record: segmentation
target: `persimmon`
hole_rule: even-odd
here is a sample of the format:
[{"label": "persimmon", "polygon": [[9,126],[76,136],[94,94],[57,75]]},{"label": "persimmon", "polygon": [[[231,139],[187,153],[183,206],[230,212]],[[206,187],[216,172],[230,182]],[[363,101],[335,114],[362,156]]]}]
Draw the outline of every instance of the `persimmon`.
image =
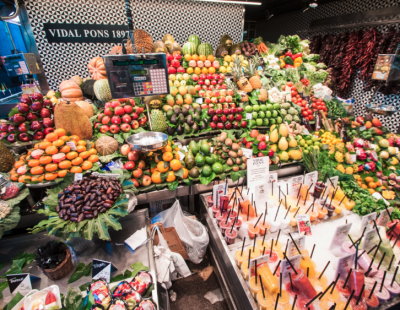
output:
[{"label": "persimmon", "polygon": [[48,172],[53,172],[57,170],[58,169],[58,165],[54,163],[49,163],[51,164],[47,164],[45,167],[45,170]]},{"label": "persimmon", "polygon": [[50,156],[41,156],[39,160],[41,165],[45,165],[51,163],[52,161],[52,157]]},{"label": "persimmon", "polygon": [[65,135],[60,137],[60,138],[66,142],[69,142],[70,141],[70,137]]},{"label": "persimmon", "polygon": [[66,175],[68,171],[69,170],[61,170],[57,172],[59,178],[64,178]]},{"label": "persimmon", "polygon": [[64,145],[60,150],[61,153],[65,153],[65,154],[69,153],[71,149],[70,146],[66,145]]},{"label": "persimmon", "polygon": [[83,160],[81,157],[77,157],[71,161],[71,164],[75,166],[78,166],[82,164]]},{"label": "persimmon", "polygon": [[45,150],[47,147],[52,146],[52,143],[47,141],[44,141],[39,144],[39,148]]},{"label": "persimmon", "polygon": [[90,155],[88,159],[90,161],[93,163],[98,162],[98,156],[96,155]]},{"label": "persimmon", "polygon": [[46,173],[44,177],[46,179],[44,180],[50,181],[55,180],[58,176],[58,174],[56,173]]},{"label": "persimmon", "polygon": [[59,139],[53,142],[53,146],[58,147],[60,147],[64,145],[65,143],[65,141],[61,139]]},{"label": "persimmon", "polygon": [[71,166],[71,162],[68,160],[63,160],[65,161],[61,161],[58,165],[59,168],[62,169],[69,169]]},{"label": "persimmon", "polygon": [[369,183],[374,181],[373,177],[369,177],[371,176],[367,177],[366,176],[365,181],[367,183]]},{"label": "persimmon", "polygon": [[80,152],[79,157],[80,157],[84,159],[88,158],[91,154],[90,153],[89,151],[85,151],[81,153]]},{"label": "persimmon", "polygon": [[70,152],[66,155],[67,159],[72,160],[78,157],[78,153],[74,151]]},{"label": "persimmon", "polygon": [[170,162],[173,158],[173,154],[170,152],[165,152],[163,155],[163,160],[167,162]]},{"label": "persimmon", "polygon": [[81,145],[86,146],[86,141],[82,140],[79,140],[77,143],[77,145]]},{"label": "persimmon", "polygon": [[50,146],[48,146],[45,150],[46,153],[52,155],[54,155],[58,153],[58,148],[52,145]]},{"label": "persimmon", "polygon": [[54,133],[55,133],[57,134],[59,138],[60,138],[66,135],[66,131],[64,129],[60,128],[56,129],[55,128]]},{"label": "persimmon", "polygon": [[23,161],[19,160],[20,161],[16,161],[14,165],[15,168],[17,169],[24,165],[25,163]]},{"label": "persimmon", "polygon": [[26,183],[26,180],[31,180],[32,178],[32,177],[24,175],[23,175],[18,178],[18,182],[22,183]]},{"label": "persimmon", "polygon": [[72,135],[71,137],[70,135],[70,140],[73,141],[77,142],[81,139],[76,135]]},{"label": "persimmon", "polygon": [[50,142],[54,142],[54,141],[58,140],[59,137],[58,136],[56,133],[52,132],[52,133],[47,134],[45,138],[46,140]]},{"label": "persimmon", "polygon": [[82,168],[78,166],[73,166],[72,168],[71,166],[70,172],[73,173],[82,173]]},{"label": "persimmon", "polygon": [[88,170],[92,168],[93,167],[93,163],[90,161],[87,160],[83,162],[81,168],[84,170]]},{"label": "persimmon", "polygon": [[86,146],[82,145],[79,145],[75,148],[77,148],[77,152],[80,153],[86,151]]},{"label": "persimmon", "polygon": [[16,173],[12,173],[11,176],[11,180],[14,181],[18,181],[19,175]]},{"label": "persimmon", "polygon": [[38,167],[34,167],[30,169],[30,173],[34,175],[40,175],[44,173],[44,168],[41,166],[36,166]]},{"label": "persimmon", "polygon": [[169,171],[166,179],[167,182],[174,182],[176,179],[176,177],[173,171]]}]

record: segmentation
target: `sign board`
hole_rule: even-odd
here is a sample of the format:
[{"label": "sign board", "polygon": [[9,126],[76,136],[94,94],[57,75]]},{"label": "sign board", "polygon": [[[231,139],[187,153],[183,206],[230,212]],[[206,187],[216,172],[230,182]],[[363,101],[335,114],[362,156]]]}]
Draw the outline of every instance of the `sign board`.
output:
[{"label": "sign board", "polygon": [[261,185],[263,185],[267,180],[269,172],[269,157],[261,157],[257,158],[253,158],[248,160],[247,163],[247,183],[250,188],[254,186]]},{"label": "sign board", "polygon": [[109,284],[111,277],[111,273],[118,269],[114,266],[113,266],[111,262],[103,261],[104,260],[93,259],[92,274],[92,279],[105,279]]},{"label": "sign board", "polygon": [[352,225],[352,223],[348,223],[348,224],[341,225],[337,227],[336,227],[329,249],[331,249],[331,250],[338,247],[341,247],[342,245],[345,241],[348,235]]}]

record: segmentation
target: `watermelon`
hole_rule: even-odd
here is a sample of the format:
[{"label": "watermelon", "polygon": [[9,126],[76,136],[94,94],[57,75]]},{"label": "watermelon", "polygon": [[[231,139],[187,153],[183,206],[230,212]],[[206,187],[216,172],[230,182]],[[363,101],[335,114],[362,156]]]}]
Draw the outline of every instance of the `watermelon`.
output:
[{"label": "watermelon", "polygon": [[194,43],[190,42],[187,42],[183,45],[182,50],[183,55],[190,54],[188,55],[192,55],[196,54],[197,50],[196,49],[196,45]]},{"label": "watermelon", "polygon": [[213,55],[213,49],[211,45],[212,44],[207,43],[204,43],[200,44],[197,50],[198,55],[205,55],[206,57],[210,55]]},{"label": "watermelon", "polygon": [[196,35],[190,35],[188,39],[188,42],[190,42],[194,43],[196,47],[196,52],[198,48],[198,47],[201,43],[201,42],[198,36]]}]

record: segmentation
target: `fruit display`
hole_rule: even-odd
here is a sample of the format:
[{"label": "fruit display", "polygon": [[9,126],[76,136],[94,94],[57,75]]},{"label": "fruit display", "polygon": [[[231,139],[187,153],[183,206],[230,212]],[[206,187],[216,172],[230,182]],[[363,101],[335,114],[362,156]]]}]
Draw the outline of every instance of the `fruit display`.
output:
[{"label": "fruit display", "polygon": [[278,103],[273,104],[269,103],[265,104],[260,104],[259,105],[257,101],[255,105],[245,105],[244,109],[246,113],[246,118],[250,119],[250,128],[257,126],[270,126],[274,124],[279,124],[283,122],[282,116],[281,118],[282,113],[280,113],[281,109],[281,105]]},{"label": "fruit display", "polygon": [[176,135],[188,135],[195,134],[206,131],[209,127],[207,121],[203,118],[202,120],[202,110],[199,105],[196,104],[196,108],[192,105],[175,106],[171,109],[169,109],[166,113],[167,122],[164,121],[165,128],[162,132],[166,131],[169,135],[173,137]]},{"label": "fruit display", "polygon": [[244,42],[240,43],[241,50],[243,55],[249,57],[247,56],[252,56],[256,54],[256,45],[252,42]]},{"label": "fruit display", "polygon": [[[220,66],[220,62],[214,58],[215,57],[211,54],[208,55],[200,54],[200,56],[196,54],[191,55],[189,54],[185,54],[182,66],[186,69],[186,73],[191,74],[215,74],[218,70]],[[177,71],[180,72],[182,71]]]},{"label": "fruit display", "polygon": [[4,143],[0,140],[0,172],[8,172],[12,169],[13,165],[14,167],[15,159],[12,153],[7,148]]},{"label": "fruit display", "polygon": [[93,143],[82,140],[77,136],[67,136],[65,129],[56,129],[53,133],[49,133],[42,142],[35,144],[34,149],[28,151],[28,155],[21,155],[18,161],[15,162],[14,167],[11,171],[11,180],[23,183],[33,184],[62,179],[66,176],[68,172],[75,173],[82,173],[86,171],[96,169],[98,160],[97,152]]},{"label": "fruit display", "polygon": [[[223,166],[225,170],[220,172],[227,172],[231,170],[234,172],[238,172],[240,170],[245,170],[247,166],[247,158],[244,154],[239,142],[235,137],[231,138],[226,132],[222,132],[214,141],[214,145],[213,154],[218,156],[222,158],[222,163],[227,165],[229,167]],[[220,171],[216,171],[214,163],[212,167],[213,172],[217,173]]]},{"label": "fruit display", "polygon": [[237,108],[235,103],[230,104],[226,103],[222,105],[218,104],[215,106],[208,109],[207,113],[210,118],[210,122],[209,125],[212,130],[225,130],[246,128],[248,125],[247,121],[245,120],[245,116],[243,108],[239,106]]},{"label": "fruit display", "polygon": [[0,123],[0,138],[7,144],[30,142],[34,140],[42,140],[45,135],[54,131],[53,110],[53,102],[50,97],[45,97],[40,93],[34,93],[30,96],[25,94],[21,96],[19,104],[10,111],[8,121]]},{"label": "fruit display", "polygon": [[235,59],[236,61],[237,68],[243,72],[244,68],[245,70],[249,64],[248,60],[245,59],[243,55],[237,54],[231,54],[233,55],[228,55],[224,56],[222,65],[219,69],[219,72],[224,73],[226,73],[234,75],[233,68],[235,64]]}]

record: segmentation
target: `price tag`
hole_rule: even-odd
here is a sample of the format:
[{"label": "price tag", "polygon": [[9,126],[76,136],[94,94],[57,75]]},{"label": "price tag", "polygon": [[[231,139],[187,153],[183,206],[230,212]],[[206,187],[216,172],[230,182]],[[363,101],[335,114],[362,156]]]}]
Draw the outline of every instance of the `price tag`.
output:
[{"label": "price tag", "polygon": [[351,158],[351,159],[353,163],[356,162],[357,157],[356,156],[358,155],[354,154],[350,154]]},{"label": "price tag", "polygon": [[371,213],[362,217],[362,220],[360,230],[362,232],[365,226],[366,228],[367,226],[367,230],[373,229],[374,225],[374,219],[375,221],[377,217],[377,213],[376,212],[372,212],[374,213]]},{"label": "price tag", "polygon": [[260,157],[258,158],[254,158],[248,159],[247,164],[247,186],[251,188],[251,187],[260,185],[265,184],[266,181],[269,173],[269,157]]},{"label": "price tag", "polygon": [[249,159],[252,158],[253,153],[253,149],[242,148],[243,154],[245,156]]},{"label": "price tag", "polygon": [[269,135],[266,135],[265,137],[266,139],[266,141],[267,143],[270,139]]},{"label": "price tag", "polygon": [[180,160],[183,160],[185,158],[185,154],[179,151],[178,150],[179,157],[180,155]]},{"label": "price tag", "polygon": [[300,236],[301,235],[312,236],[311,225],[309,214],[301,214],[303,215],[298,214],[296,218],[297,218],[297,223]]},{"label": "price tag", "polygon": [[307,128],[303,128],[303,132],[302,133],[306,135],[309,135],[310,134]]},{"label": "price tag", "polygon": [[365,131],[366,130],[366,126],[363,126],[358,129],[361,131]]},{"label": "price tag", "polygon": [[[297,249],[298,248],[300,251],[305,249],[306,236],[300,236],[296,238],[294,238],[296,244],[295,244],[294,244],[292,240],[289,240],[288,247],[288,252],[287,250],[288,255],[286,256],[291,257],[295,256],[299,254],[297,250]],[[297,247],[296,249],[296,245],[297,245]]]},{"label": "price tag", "polygon": [[309,188],[309,193],[313,193],[314,191],[315,186],[317,181],[318,181],[318,171],[312,171],[314,172],[307,173],[305,176],[304,184],[309,186],[310,187],[311,185],[311,188]]},{"label": "price tag", "polygon": [[283,281],[290,281],[289,278],[290,274],[294,273],[294,271],[291,266],[293,266],[296,270],[300,268],[300,262],[301,256],[299,253],[298,255],[288,258],[290,260],[290,264],[287,260],[287,259],[282,260],[281,265],[281,276]]},{"label": "price tag", "polygon": [[396,156],[399,152],[399,148],[397,147],[395,147],[396,152]]},{"label": "price tag", "polygon": [[108,283],[110,283],[111,273],[118,269],[114,266],[113,266],[111,262],[95,259],[93,259],[92,274],[92,279],[96,280],[101,278],[105,279]]},{"label": "price tag", "polygon": [[361,251],[366,250],[367,252],[371,250],[376,244],[376,242],[378,239],[379,238],[377,233],[376,230],[377,229],[372,229],[365,232],[363,240],[362,245]]},{"label": "price tag", "polygon": [[219,195],[224,193],[225,187],[225,183],[221,183],[213,186],[213,205],[219,206]]},{"label": "price tag", "polygon": [[279,190],[277,186],[278,181],[278,177],[277,173],[270,173],[267,178],[267,188],[268,194],[278,193],[277,191]]},{"label": "price tag", "polygon": [[83,176],[83,174],[81,173],[75,173],[74,177],[74,181],[78,181],[82,180]]},{"label": "price tag", "polygon": [[213,149],[215,148],[211,147],[210,148],[210,153],[212,154],[213,153]]},{"label": "price tag", "polygon": [[199,104],[202,104],[203,102],[203,98],[199,97],[201,98],[196,98],[195,102]]},{"label": "price tag", "polygon": [[246,120],[252,120],[253,118],[253,117],[252,113],[246,113]]},{"label": "price tag", "polygon": [[296,196],[297,197],[300,187],[300,185],[304,183],[303,176],[301,175],[299,176],[297,176],[290,179],[288,183],[289,185],[289,192],[288,194],[292,196]]},{"label": "price tag", "polygon": [[[380,226],[384,226],[384,228],[389,221],[390,221],[390,217],[389,214],[392,215],[392,207],[389,208],[381,211],[380,215],[378,219],[377,224]],[[388,212],[386,211],[389,211],[389,213]]]},{"label": "price tag", "polygon": [[335,279],[339,273],[341,279],[346,278],[347,275],[349,271],[349,269],[353,267],[353,265],[355,253],[353,253],[346,256],[342,256],[340,259],[339,257],[338,261],[335,275]]},{"label": "price tag", "polygon": [[331,250],[335,248],[341,247],[342,245],[345,241],[348,235],[352,225],[352,223],[348,223],[348,224],[341,225],[337,227],[336,228],[332,239],[331,244],[329,248]]},{"label": "price tag", "polygon": [[4,187],[1,189],[1,193],[2,195],[5,194],[6,190],[6,187]]},{"label": "price tag", "polygon": [[65,143],[69,146],[70,146],[71,151],[76,151],[77,149],[75,143],[72,141],[70,141]]}]

